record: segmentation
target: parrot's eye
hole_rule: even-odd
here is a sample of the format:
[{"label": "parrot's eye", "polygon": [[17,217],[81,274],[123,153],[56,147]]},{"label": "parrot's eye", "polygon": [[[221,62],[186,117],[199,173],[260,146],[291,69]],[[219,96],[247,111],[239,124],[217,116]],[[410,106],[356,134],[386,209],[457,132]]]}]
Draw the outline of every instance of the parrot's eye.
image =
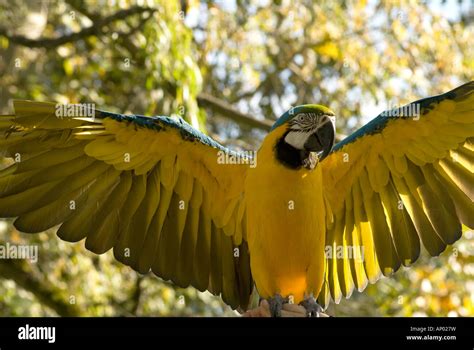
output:
[{"label": "parrot's eye", "polygon": [[299,127],[303,127],[302,126],[306,127],[310,126],[314,126],[315,119],[314,118],[314,114],[308,113],[300,113],[295,117],[291,123],[291,124],[296,125]]}]

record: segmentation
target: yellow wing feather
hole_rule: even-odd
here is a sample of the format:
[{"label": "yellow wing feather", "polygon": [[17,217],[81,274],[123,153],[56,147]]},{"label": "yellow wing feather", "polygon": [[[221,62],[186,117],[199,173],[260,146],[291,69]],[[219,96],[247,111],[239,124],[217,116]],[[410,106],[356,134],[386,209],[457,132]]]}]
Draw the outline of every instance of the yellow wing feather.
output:
[{"label": "yellow wing feather", "polygon": [[[0,171],[0,217],[16,217],[15,226],[24,232],[39,232],[60,224],[57,236],[68,241],[78,241],[86,238],[86,248],[100,254],[113,248],[116,259],[144,274],[150,269],[159,276],[173,281],[183,287],[193,285],[202,290],[208,289],[215,294],[222,294],[223,299],[234,308],[246,308],[253,285],[249,264],[246,243],[242,240],[244,221],[243,183],[247,165],[218,165],[218,151],[230,152],[182,122],[160,117],[123,116],[94,110],[95,117],[82,115],[58,119],[55,104],[24,101],[14,101],[15,116],[0,116],[0,152],[17,160],[7,168]],[[241,255],[234,256],[234,248],[239,248]]]},{"label": "yellow wing feather", "polygon": [[419,258],[420,240],[431,255],[439,255],[446,247],[461,237],[461,224],[474,229],[474,176],[473,172],[474,154],[473,148],[474,128],[474,82],[470,82],[444,95],[415,102],[421,105],[421,116],[417,118],[392,118],[381,116],[342,143],[321,163],[323,168],[323,182],[327,205],[332,210],[336,226],[328,221],[327,245],[357,246],[365,252],[363,264],[351,258],[348,262],[349,270],[344,262],[339,262],[337,274],[334,273],[334,262],[328,258],[326,264],[326,281],[318,300],[327,307],[330,297],[337,302],[341,294],[348,297],[354,288],[364,289],[366,277],[373,283],[383,274],[389,274],[397,270],[401,264],[407,266]]}]

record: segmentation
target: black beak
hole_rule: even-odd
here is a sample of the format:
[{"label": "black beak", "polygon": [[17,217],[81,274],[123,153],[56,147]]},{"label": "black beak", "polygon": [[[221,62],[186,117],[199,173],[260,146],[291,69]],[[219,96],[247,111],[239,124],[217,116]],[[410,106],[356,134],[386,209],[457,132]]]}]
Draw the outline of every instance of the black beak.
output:
[{"label": "black beak", "polygon": [[334,144],[335,140],[335,134],[333,125],[329,121],[322,126],[314,133],[309,137],[304,146],[305,150],[318,153],[319,160],[324,159],[330,152]]}]

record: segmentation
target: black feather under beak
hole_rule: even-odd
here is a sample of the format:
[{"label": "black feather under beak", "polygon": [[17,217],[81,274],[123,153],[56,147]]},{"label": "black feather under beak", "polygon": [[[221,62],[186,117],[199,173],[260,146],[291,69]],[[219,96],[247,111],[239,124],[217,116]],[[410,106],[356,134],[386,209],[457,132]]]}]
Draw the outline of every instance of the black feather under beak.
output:
[{"label": "black feather under beak", "polygon": [[334,144],[335,140],[335,133],[334,128],[331,122],[327,122],[319,128],[309,137],[304,145],[305,150],[312,152],[317,152],[319,160],[324,159],[330,152]]}]

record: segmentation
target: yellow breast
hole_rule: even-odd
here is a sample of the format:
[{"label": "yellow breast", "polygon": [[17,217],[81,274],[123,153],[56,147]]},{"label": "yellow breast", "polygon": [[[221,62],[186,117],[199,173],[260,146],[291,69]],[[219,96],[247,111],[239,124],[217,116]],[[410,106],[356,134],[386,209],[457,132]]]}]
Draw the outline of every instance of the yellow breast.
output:
[{"label": "yellow breast", "polygon": [[246,180],[247,222],[247,230],[251,261],[251,269],[260,295],[265,298],[280,294],[285,297],[291,295],[296,303],[302,300],[305,294],[319,293],[322,284],[324,271],[325,215],[322,185],[322,174],[319,165],[312,171],[307,169],[293,170],[283,166],[275,159],[273,148],[276,141],[284,132],[284,125],[268,135],[257,155],[257,167],[249,170]]}]

